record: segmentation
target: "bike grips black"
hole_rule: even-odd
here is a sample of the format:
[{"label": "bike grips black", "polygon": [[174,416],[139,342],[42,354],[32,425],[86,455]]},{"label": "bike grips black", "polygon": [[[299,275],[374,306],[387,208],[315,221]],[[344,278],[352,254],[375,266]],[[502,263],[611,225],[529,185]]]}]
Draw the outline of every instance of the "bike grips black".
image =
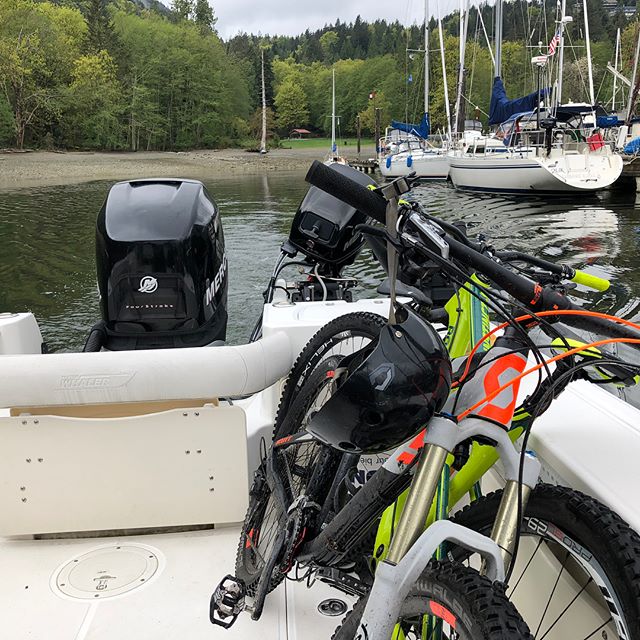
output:
[{"label": "bike grips black", "polygon": [[306,175],[305,180],[312,185],[357,209],[384,225],[386,221],[386,201],[380,194],[369,189],[330,167],[318,161],[314,161]]}]

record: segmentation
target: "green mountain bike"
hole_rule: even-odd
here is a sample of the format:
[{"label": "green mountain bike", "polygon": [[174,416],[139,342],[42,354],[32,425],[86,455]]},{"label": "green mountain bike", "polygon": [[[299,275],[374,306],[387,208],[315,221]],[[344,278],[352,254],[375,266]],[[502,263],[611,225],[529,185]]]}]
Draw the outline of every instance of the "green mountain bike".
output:
[{"label": "green mountain bike", "polygon": [[[529,636],[510,600],[516,603],[535,638],[640,638],[640,537],[612,511],[594,499],[571,489],[538,483],[539,463],[526,446],[533,421],[571,381],[579,378],[623,384],[634,383],[639,367],[608,354],[603,345],[617,341],[640,344],[638,327],[623,320],[583,311],[568,300],[562,284],[570,280],[603,287],[603,281],[525,254],[503,253],[470,241],[457,228],[425,214],[416,204],[397,204],[403,184],[392,183],[382,197],[317,164],[307,177],[313,184],[388,224],[387,230],[372,226],[363,230],[386,241],[417,278],[410,284],[396,285],[393,252],[389,253],[392,299],[396,292],[412,301],[392,308],[392,322],[371,314],[344,315],[321,329],[302,352],[287,381],[276,421],[273,444],[257,472],[239,546],[236,573],[254,600],[253,618],[259,618],[266,594],[288,575],[302,579],[320,579],[362,598],[337,632],[335,638],[443,637],[495,638]],[[358,468],[369,456],[332,440],[318,425],[343,394],[349,380],[389,338],[411,342],[410,323],[448,319],[445,340],[452,362],[452,393],[428,420],[411,424],[412,435],[376,469],[363,470],[368,481],[358,484]],[[424,285],[435,272],[446,275],[457,288],[444,313],[433,310]],[[479,482],[501,458],[506,489],[482,497]],[[518,387],[526,373],[542,372],[537,385],[522,407],[516,406]],[[610,336],[597,345],[579,340],[565,325]],[[489,308],[504,326],[490,330]],[[452,512],[469,495],[470,505]],[[517,272],[506,266],[517,260],[520,266]],[[397,359],[392,364],[399,370],[404,361]],[[375,384],[384,385],[388,372]]]}]

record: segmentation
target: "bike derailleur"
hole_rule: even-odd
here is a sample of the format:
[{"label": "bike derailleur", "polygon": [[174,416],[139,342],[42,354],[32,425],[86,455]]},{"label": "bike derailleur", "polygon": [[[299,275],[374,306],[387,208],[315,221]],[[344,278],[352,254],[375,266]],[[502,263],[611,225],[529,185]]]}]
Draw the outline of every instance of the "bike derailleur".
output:
[{"label": "bike derailleur", "polygon": [[243,580],[227,574],[221,581],[216,588],[211,597],[210,604],[210,622],[215,625],[228,629],[234,624],[239,615],[245,608],[246,586]]}]

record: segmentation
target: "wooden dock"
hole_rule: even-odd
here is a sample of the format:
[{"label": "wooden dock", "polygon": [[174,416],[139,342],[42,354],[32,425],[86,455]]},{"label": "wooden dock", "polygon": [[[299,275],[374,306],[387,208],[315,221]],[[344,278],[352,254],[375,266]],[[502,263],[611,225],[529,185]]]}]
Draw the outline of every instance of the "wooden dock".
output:
[{"label": "wooden dock", "polygon": [[349,165],[358,170],[365,173],[374,173],[374,172],[378,166],[378,161],[374,158],[370,158],[365,160],[356,158],[346,159]]}]

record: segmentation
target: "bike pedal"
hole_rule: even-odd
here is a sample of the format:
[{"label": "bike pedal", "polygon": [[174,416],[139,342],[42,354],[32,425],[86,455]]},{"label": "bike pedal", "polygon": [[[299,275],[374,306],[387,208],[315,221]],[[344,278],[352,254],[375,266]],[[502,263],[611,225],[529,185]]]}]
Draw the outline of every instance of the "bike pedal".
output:
[{"label": "bike pedal", "polygon": [[243,580],[231,575],[227,575],[221,581],[216,588],[211,597],[210,604],[210,622],[215,625],[228,629],[234,624],[239,615],[245,608],[246,586]]}]

